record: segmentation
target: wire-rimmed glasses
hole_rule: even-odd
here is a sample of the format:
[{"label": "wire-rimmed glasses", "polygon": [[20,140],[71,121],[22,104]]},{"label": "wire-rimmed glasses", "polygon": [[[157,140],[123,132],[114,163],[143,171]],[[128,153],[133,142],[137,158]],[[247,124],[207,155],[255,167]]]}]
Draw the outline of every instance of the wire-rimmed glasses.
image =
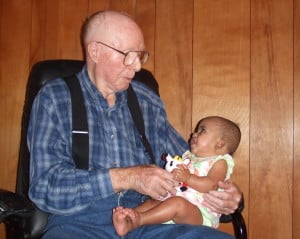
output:
[{"label": "wire-rimmed glasses", "polygon": [[142,65],[146,63],[147,61],[149,56],[149,52],[147,51],[130,51],[124,52],[119,50],[104,43],[100,41],[97,41],[95,42],[103,45],[123,55],[124,55],[124,65],[128,66],[129,65],[133,64],[136,58],[138,57],[141,64]]}]

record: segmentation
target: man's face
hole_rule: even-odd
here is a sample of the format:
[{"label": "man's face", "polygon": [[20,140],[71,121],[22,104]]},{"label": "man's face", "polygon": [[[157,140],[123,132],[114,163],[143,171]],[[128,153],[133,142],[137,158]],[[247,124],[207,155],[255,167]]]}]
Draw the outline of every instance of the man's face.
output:
[{"label": "man's face", "polygon": [[[109,48],[106,49],[104,49],[105,52],[101,58],[100,64],[97,64],[97,72],[99,72],[96,79],[100,79],[102,85],[104,85],[106,90],[114,93],[125,90],[127,89],[130,83],[136,72],[141,69],[141,65],[136,58],[133,63],[129,65],[124,65],[125,56]],[[126,52],[126,50],[123,51]]]},{"label": "man's face", "polygon": [[99,60],[96,65],[96,84],[96,86],[98,82],[103,87],[106,92],[113,93],[126,90],[135,74],[135,73],[141,69],[141,63],[139,59],[136,55],[132,54],[126,57],[122,52],[126,54],[130,51],[139,51],[144,49],[144,43],[142,35],[134,31],[130,32],[130,29],[126,29],[126,34],[119,34],[116,40],[112,41],[106,39],[102,41],[104,44],[100,43],[96,43],[99,51]]}]

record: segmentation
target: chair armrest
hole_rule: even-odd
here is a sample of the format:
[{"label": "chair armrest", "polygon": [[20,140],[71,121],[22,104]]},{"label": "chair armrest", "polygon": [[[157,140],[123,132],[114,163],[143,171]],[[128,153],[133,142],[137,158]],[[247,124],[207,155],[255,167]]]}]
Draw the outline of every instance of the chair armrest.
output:
[{"label": "chair armrest", "polygon": [[239,211],[235,211],[232,215],[231,213],[232,218],[233,228],[234,228],[234,232],[236,239],[247,239],[247,230],[246,226],[242,213]]},{"label": "chair armrest", "polygon": [[227,223],[232,222],[236,239],[247,239],[247,230],[245,222],[243,217],[242,212],[244,208],[244,198],[242,193],[242,197],[239,203],[239,205],[235,212],[231,214],[227,215],[225,215],[223,214],[220,219],[220,222],[223,223]]},{"label": "chair armrest", "polygon": [[6,190],[0,189],[0,223],[1,223],[6,220],[9,220],[10,217],[15,216],[21,218],[23,218],[31,216],[35,210],[35,209],[31,202],[26,198],[15,193]]},{"label": "chair armrest", "polygon": [[237,209],[236,210],[233,214],[229,214],[229,215],[222,214],[220,220],[221,223],[229,223],[233,221],[232,215],[238,212],[241,214],[244,208],[244,200],[243,193]]},{"label": "chair armrest", "polygon": [[40,238],[45,227],[47,223],[48,214],[37,209],[34,205],[28,198],[6,190],[0,189],[0,223],[4,223],[6,227],[6,232],[7,238],[14,239],[22,239],[26,238],[35,239]]}]

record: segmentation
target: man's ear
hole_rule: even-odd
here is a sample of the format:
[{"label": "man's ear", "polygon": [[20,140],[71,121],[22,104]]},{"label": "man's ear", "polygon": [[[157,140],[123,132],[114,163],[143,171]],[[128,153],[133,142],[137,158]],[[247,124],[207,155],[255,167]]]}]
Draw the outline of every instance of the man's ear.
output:
[{"label": "man's ear", "polygon": [[88,44],[87,49],[88,55],[93,62],[98,63],[99,54],[99,50],[98,46],[96,42],[92,42]]}]

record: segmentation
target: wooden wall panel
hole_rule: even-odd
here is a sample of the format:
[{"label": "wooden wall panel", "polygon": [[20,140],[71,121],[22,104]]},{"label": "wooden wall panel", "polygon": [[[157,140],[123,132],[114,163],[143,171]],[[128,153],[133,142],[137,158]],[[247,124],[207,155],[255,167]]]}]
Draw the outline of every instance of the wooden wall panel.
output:
[{"label": "wooden wall panel", "polygon": [[46,33],[45,58],[48,59],[64,58],[67,59],[82,59],[82,51],[80,43],[80,32],[81,26],[84,20],[88,13],[88,6],[86,0],[77,0],[75,5],[73,0],[47,0],[47,10]]},{"label": "wooden wall panel", "polygon": [[150,56],[148,61],[143,67],[149,70],[154,73],[155,73],[154,65],[155,55],[155,28],[156,24],[155,13],[156,6],[155,1],[143,0],[138,0],[136,6],[135,19],[139,25],[142,29],[144,36],[145,43],[146,49],[150,52]]},{"label": "wooden wall panel", "polygon": [[109,6],[110,0],[101,0],[103,1],[95,0],[89,0],[88,12],[88,16],[93,13],[101,10],[109,9]]},{"label": "wooden wall panel", "polygon": [[300,238],[300,226],[299,222],[300,214],[300,188],[299,184],[300,180],[300,124],[300,67],[300,0],[294,0],[294,146],[294,159],[293,172],[294,170],[293,187],[294,192],[293,199],[293,217],[292,215],[293,223],[293,238]]},{"label": "wooden wall panel", "polygon": [[134,17],[135,16],[135,12],[136,0],[111,0],[110,3],[110,9],[118,11],[125,12],[129,14]]},{"label": "wooden wall panel", "polygon": [[32,65],[36,62],[45,58],[45,51],[44,53],[46,39],[45,30],[44,31],[46,24],[46,10],[47,4],[46,6],[46,1],[34,0],[32,0],[31,27],[31,32],[30,53],[30,65]]},{"label": "wooden wall panel", "polygon": [[[15,187],[17,161],[20,138],[21,112],[23,106],[24,94],[24,90],[26,82],[22,78],[27,74],[30,56],[30,40],[31,8],[31,1],[24,0],[1,1],[0,42],[0,48],[1,54],[0,63],[1,67],[0,78],[0,97],[1,101],[0,116],[0,130],[1,134],[0,143],[1,147],[0,172],[0,187],[14,191]],[[0,233],[0,238],[5,232],[1,224]]]},{"label": "wooden wall panel", "polygon": [[[1,37],[0,41],[1,55],[1,88],[1,115],[0,119],[1,133],[1,154],[5,155],[1,164],[0,170],[1,176],[0,187],[8,188],[14,191],[15,177],[15,170],[17,162],[20,133],[20,127],[21,111],[23,106],[25,82],[23,76],[27,74],[28,70],[28,64],[30,57],[30,44],[31,2],[26,0],[14,0],[2,2],[1,27]],[[13,27],[9,24],[13,21]]]},{"label": "wooden wall panel", "polygon": [[[220,115],[228,118],[238,123],[242,132],[242,139],[238,150],[235,154],[235,160],[236,164],[232,179],[238,183],[244,193],[247,206],[249,178],[249,96],[250,74],[250,42],[249,38],[250,26],[250,8],[249,1],[208,1],[199,0],[195,1],[194,10],[194,28],[193,51],[193,103],[192,118],[193,126],[195,126],[200,118],[211,115]],[[221,229],[233,233],[230,223],[226,226],[223,224]],[[244,214],[246,220],[247,218],[247,209]]]},{"label": "wooden wall panel", "polygon": [[293,162],[293,13],[293,1],[287,0],[269,1],[251,0],[251,104],[250,171],[250,198],[249,202],[250,224],[250,238],[278,239],[287,238],[292,238],[292,190]]},{"label": "wooden wall panel", "polygon": [[191,131],[191,123],[192,83],[192,35],[193,15],[193,1],[189,0],[184,1],[178,0],[165,0],[156,2],[156,24],[155,47],[155,74],[160,84],[160,90],[162,98],[166,105],[168,115],[171,122],[179,132],[187,138]]}]

